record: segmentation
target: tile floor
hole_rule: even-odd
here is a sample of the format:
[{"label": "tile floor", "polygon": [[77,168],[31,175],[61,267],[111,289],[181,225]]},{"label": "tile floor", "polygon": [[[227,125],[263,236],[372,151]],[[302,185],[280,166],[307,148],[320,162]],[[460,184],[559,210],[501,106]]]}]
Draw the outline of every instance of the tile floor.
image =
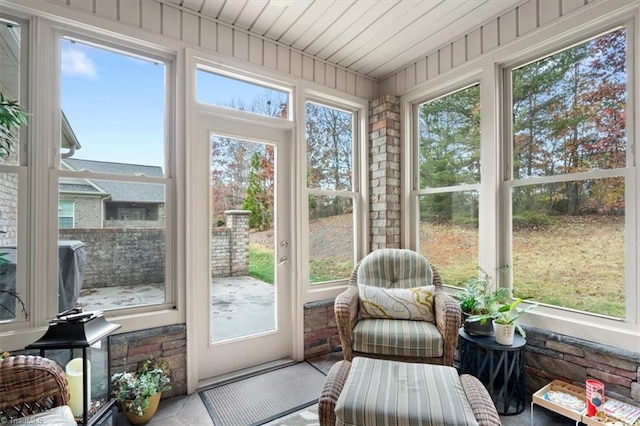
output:
[{"label": "tile floor", "polygon": [[[147,425],[154,426],[189,426],[193,425],[212,426],[213,423],[198,393],[197,392],[191,395],[171,398],[162,400],[157,413]],[[551,412],[539,406],[535,406],[532,424],[531,408],[528,399],[524,413],[513,416],[501,416],[503,426],[563,426],[575,425],[575,422]],[[337,352],[310,360],[311,363],[324,372],[328,372],[334,363],[342,359],[342,354]],[[119,412],[116,421],[116,426],[125,426],[129,424],[124,416]],[[281,425],[277,420],[268,425]]]}]

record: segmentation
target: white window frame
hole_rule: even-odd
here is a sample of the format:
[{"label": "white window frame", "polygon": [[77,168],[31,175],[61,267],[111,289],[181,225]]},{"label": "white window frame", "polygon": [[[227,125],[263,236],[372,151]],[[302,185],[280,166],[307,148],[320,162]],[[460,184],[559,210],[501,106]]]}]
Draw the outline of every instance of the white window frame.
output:
[{"label": "white window frame", "polygon": [[[420,146],[419,121],[418,117],[420,105],[451,95],[477,85],[480,91],[480,102],[482,105],[482,86],[480,75],[467,76],[462,80],[448,83],[444,86],[440,87],[429,96],[411,101],[411,115],[412,131],[410,135],[411,145],[411,156],[413,160],[410,168],[411,184],[410,203],[411,207],[410,212],[414,215],[412,220],[416,222],[413,226],[411,234],[411,248],[420,252],[420,197],[426,195],[477,191],[479,203],[478,229],[479,233],[487,219],[481,213],[487,185],[483,185],[485,168],[483,166],[480,175],[480,182],[471,184],[465,183],[461,185],[424,188],[420,188],[420,170],[419,157]],[[481,134],[481,144],[480,148],[481,164],[483,164],[483,138]],[[484,120],[484,111],[481,106],[481,127]],[[482,265],[480,261],[481,251],[479,250],[478,266]],[[476,244],[480,245],[480,234]],[[486,271],[490,270],[482,268]]]},{"label": "white window frame", "polygon": [[[34,147],[21,156],[24,166],[20,166],[21,182],[28,182],[20,187],[19,210],[27,213],[19,224],[20,245],[25,248],[20,255],[18,272],[24,279],[29,317],[26,321],[14,321],[0,325],[0,333],[4,348],[15,349],[23,347],[39,338],[57,312],[58,242],[58,178],[65,177],[160,183],[165,185],[167,267],[165,283],[166,302],[158,305],[134,307],[104,312],[109,320],[122,325],[120,331],[125,332],[184,322],[184,291],[177,283],[179,279],[180,251],[177,247],[179,229],[175,210],[182,197],[176,190],[176,166],[181,160],[178,139],[176,116],[177,63],[180,59],[175,50],[142,41],[136,42],[125,36],[106,35],[99,31],[39,17],[30,17],[24,41],[29,52],[28,77],[23,80],[23,90],[29,89],[28,108],[30,114],[26,147]],[[166,64],[165,93],[165,178],[156,178],[67,171],[60,169],[60,50],[60,39],[64,36],[73,37],[96,45],[155,59]]]},{"label": "white window frame", "polygon": [[[604,2],[558,20],[528,35],[464,63],[404,94],[401,100],[401,111],[403,130],[408,137],[403,138],[404,152],[412,152],[403,162],[403,183],[402,200],[403,212],[403,245],[412,248],[417,246],[417,208],[412,190],[416,172],[414,163],[416,131],[412,112],[414,105],[442,94],[445,87],[461,86],[473,75],[480,75],[482,119],[481,139],[482,179],[480,201],[480,234],[479,266],[485,270],[492,270],[499,266],[510,262],[510,241],[510,200],[511,184],[507,182],[509,153],[506,140],[510,138],[505,103],[510,102],[505,93],[504,70],[535,60],[621,26],[627,26],[627,95],[627,145],[628,158],[626,170],[622,172],[625,177],[626,228],[625,232],[626,266],[626,320],[620,320],[549,306],[541,306],[519,319],[523,324],[569,336],[579,336],[584,339],[635,351],[640,347],[640,250],[636,247],[639,224],[637,191],[640,186],[640,177],[637,166],[640,156],[635,141],[639,138],[636,123],[639,123],[640,99],[637,83],[640,79],[640,56],[635,52],[640,35],[640,4],[621,5]],[[499,284],[509,286],[505,281]]]},{"label": "white window frame", "polygon": [[[300,280],[303,284],[303,294],[304,302],[316,301],[335,297],[344,290],[348,282],[349,276],[342,279],[312,284],[309,279],[309,268],[311,256],[308,237],[310,232],[308,199],[309,195],[324,196],[335,196],[353,199],[353,215],[354,219],[353,230],[353,254],[354,266],[368,251],[369,210],[368,190],[369,186],[367,141],[368,137],[368,103],[360,99],[342,94],[338,97],[327,92],[307,88],[304,93],[304,97],[298,108],[300,119],[298,138],[300,146],[298,161],[300,172],[298,176],[302,193],[298,207],[301,215],[301,221],[300,246],[302,255],[300,273]],[[348,112],[353,114],[352,188],[348,191],[342,190],[329,190],[317,188],[307,188],[307,173],[306,106],[307,102]]]}]

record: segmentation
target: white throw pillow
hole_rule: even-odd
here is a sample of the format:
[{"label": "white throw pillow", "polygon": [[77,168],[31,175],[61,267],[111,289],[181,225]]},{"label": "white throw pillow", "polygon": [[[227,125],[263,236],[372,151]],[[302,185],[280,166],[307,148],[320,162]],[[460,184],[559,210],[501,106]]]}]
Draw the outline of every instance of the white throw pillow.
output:
[{"label": "white throw pillow", "polygon": [[374,286],[370,286],[359,284],[360,314],[362,318],[397,319],[426,321],[433,322],[435,321],[433,306],[433,295],[435,291],[435,285],[410,288],[385,288]]}]

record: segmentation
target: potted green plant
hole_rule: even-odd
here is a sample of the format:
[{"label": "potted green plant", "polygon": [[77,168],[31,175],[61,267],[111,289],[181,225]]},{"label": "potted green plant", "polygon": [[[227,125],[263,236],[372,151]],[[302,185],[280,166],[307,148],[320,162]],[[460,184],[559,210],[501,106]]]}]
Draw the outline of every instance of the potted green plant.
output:
[{"label": "potted green plant", "polygon": [[481,269],[478,276],[469,280],[465,283],[464,290],[458,292],[453,295],[459,302],[462,315],[464,329],[468,334],[485,336],[494,334],[492,321],[488,320],[482,323],[477,321],[471,322],[467,321],[468,318],[474,315],[490,314],[498,303],[505,300],[509,297],[509,291],[505,288],[494,289],[492,278]]},{"label": "potted green plant", "polygon": [[536,303],[523,308],[517,307],[524,301],[520,297],[510,303],[500,305],[493,309],[490,313],[478,315],[473,315],[466,320],[472,322],[478,321],[483,324],[490,319],[493,321],[497,343],[504,345],[513,345],[515,327],[522,337],[526,337],[526,333],[519,323],[515,322],[525,313],[537,307]]},{"label": "potted green plant", "polygon": [[112,375],[111,380],[114,396],[131,424],[145,424],[152,418],[156,411],[159,403],[162,392],[171,389],[167,365],[151,359],[144,362],[136,372],[130,372],[116,373]]}]

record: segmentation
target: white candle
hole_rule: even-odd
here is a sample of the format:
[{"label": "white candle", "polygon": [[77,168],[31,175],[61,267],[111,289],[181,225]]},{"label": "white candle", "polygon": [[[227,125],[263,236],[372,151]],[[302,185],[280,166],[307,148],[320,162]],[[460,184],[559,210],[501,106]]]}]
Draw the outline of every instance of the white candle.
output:
[{"label": "white candle", "polygon": [[[70,407],[72,412],[75,417],[79,417],[83,415],[83,358],[75,358],[66,365],[66,374],[70,390]],[[90,407],[91,397],[91,374],[90,363],[87,359],[87,393],[86,391],[87,406]]]}]

